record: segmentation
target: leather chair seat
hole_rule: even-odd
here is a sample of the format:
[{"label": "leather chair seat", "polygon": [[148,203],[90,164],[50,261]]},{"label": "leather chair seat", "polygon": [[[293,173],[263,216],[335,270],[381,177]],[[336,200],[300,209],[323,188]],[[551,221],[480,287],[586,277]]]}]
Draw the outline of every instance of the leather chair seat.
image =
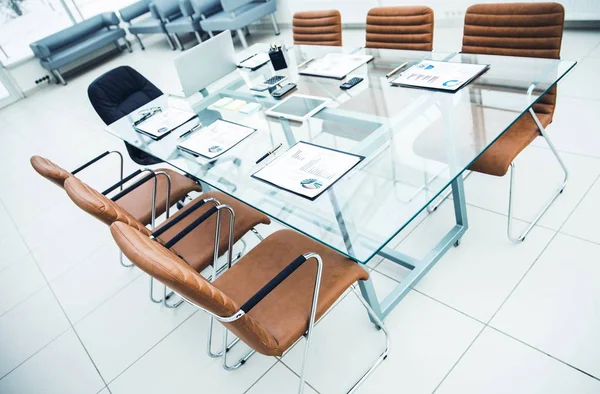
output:
[{"label": "leather chair seat", "polygon": [[[278,231],[269,236],[214,282],[209,282],[173,253],[135,229],[123,223],[115,222],[110,228],[114,239],[124,254],[142,270],[171,288],[191,302],[219,316],[228,317],[239,311],[241,306],[288,265],[299,256],[311,252],[318,253],[324,262],[316,316],[320,318],[355,281],[368,279],[369,275],[362,267],[334,251],[307,237],[289,230]],[[279,356],[307,331],[316,274],[316,262],[311,259],[302,265],[252,309],[238,320],[224,325],[255,350],[264,355]]]},{"label": "leather chair seat", "polygon": [[[226,294],[238,305],[242,305],[298,256],[311,252],[319,254],[324,262],[316,315],[318,320],[355,281],[368,279],[369,275],[361,266],[335,251],[303,235],[291,230],[281,230],[266,238],[258,247],[253,249],[240,261],[222,275],[214,282],[214,286]],[[307,330],[309,319],[316,274],[316,262],[311,259],[302,265],[249,312],[250,316],[275,338],[278,347],[268,350],[268,355],[280,356]],[[257,351],[264,353],[266,349]]]},{"label": "leather chair seat", "polygon": [[[122,222],[139,231],[146,236],[150,236],[152,231],[143,223],[122,207],[75,177],[65,180],[65,190],[76,205],[109,226],[115,222]],[[216,215],[213,215],[188,234],[171,248],[174,252],[196,271],[200,271],[212,264],[216,224]],[[243,235],[259,224],[269,224],[270,220],[267,216],[244,204],[217,191],[203,194],[198,199],[215,198],[221,203],[231,205],[236,215],[234,231],[234,242],[238,241]],[[213,203],[207,203],[192,213],[161,235],[157,240],[164,244],[214,205]],[[227,241],[229,233],[229,214],[221,214],[221,225],[220,255],[227,250]],[[175,218],[191,207],[195,200],[170,217]],[[146,192],[151,193],[151,185]],[[166,222],[157,227],[164,226]]]},{"label": "leather chair seat", "polygon": [[324,10],[322,11],[307,11],[295,13],[293,17],[293,35],[294,43],[298,45],[313,45],[342,46],[342,31],[341,16],[338,10]]},{"label": "leather chair seat", "polygon": [[[151,223],[151,217],[152,197],[154,185],[154,179],[152,178],[146,182],[119,199],[115,202],[143,224],[147,225]],[[161,168],[154,171],[161,171],[167,173],[171,180],[170,205],[174,205],[174,203],[185,197],[191,191],[201,192],[201,187],[196,182],[170,169]],[[166,204],[167,181],[164,175],[157,175],[156,210],[156,218],[165,212]]]},{"label": "leather chair seat", "polygon": [[164,30],[162,22],[150,15],[145,17],[135,19],[132,24],[127,27],[131,34],[157,34],[164,33]]},{"label": "leather chair seat", "polygon": [[[540,132],[532,117],[529,113],[525,113],[499,138],[470,165],[469,170],[497,176],[504,176],[507,172],[512,162],[516,156],[540,135]],[[538,118],[544,127],[551,123],[552,115],[537,113]]]},{"label": "leather chair seat", "polygon": [[[208,219],[199,225],[171,248],[180,257],[195,270],[199,272],[212,264],[215,238],[216,220],[216,213]],[[270,224],[270,219],[265,215],[245,204],[220,192],[213,191],[202,194],[199,199],[215,198],[222,204],[230,205],[235,212],[234,235],[233,242],[237,242],[243,235],[259,224]],[[208,202],[168,230],[158,238],[163,243],[170,239],[215,205]],[[229,214],[226,210],[221,212],[221,235],[219,247],[219,255],[225,253],[228,247],[229,225]],[[194,203],[189,203],[170,218],[174,219],[189,209]],[[161,228],[163,224],[156,229]]]}]

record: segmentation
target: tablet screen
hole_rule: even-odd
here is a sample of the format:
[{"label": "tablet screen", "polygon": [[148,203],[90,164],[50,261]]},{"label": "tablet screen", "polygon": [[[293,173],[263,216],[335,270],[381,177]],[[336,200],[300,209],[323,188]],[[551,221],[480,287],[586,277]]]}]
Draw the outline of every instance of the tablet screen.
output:
[{"label": "tablet screen", "polygon": [[283,102],[273,107],[268,111],[272,112],[276,112],[281,114],[285,114],[298,117],[303,117],[305,116],[318,107],[328,101],[324,99],[306,97],[300,96],[291,96],[290,98]]}]

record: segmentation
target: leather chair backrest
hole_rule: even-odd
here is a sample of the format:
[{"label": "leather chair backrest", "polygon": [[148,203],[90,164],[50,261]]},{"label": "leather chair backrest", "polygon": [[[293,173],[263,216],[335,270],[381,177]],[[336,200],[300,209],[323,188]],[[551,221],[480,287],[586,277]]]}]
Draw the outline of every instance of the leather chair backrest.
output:
[{"label": "leather chair backrest", "polygon": [[[134,69],[128,66],[121,66],[107,72],[92,82],[88,88],[88,98],[97,113],[107,126],[162,95],[162,91]],[[131,158],[140,165],[153,165],[162,161],[126,143],[127,149]]]},{"label": "leather chair backrest", "polygon": [[162,95],[163,92],[142,75],[134,69],[128,66],[120,66],[103,74],[91,83],[88,88],[88,97],[92,105],[104,123],[108,125],[114,122]]},{"label": "leather chair backrest", "polygon": [[180,14],[181,12],[178,0],[151,0],[154,6],[158,12],[161,19],[165,20],[173,17]]},{"label": "leather chair backrest", "polygon": [[401,6],[399,7],[379,7],[369,10],[367,17],[366,32],[366,47],[373,48],[415,50],[431,51],[433,47],[434,15],[433,10],[425,6]]},{"label": "leather chair backrest", "polygon": [[[557,3],[499,3],[497,4],[480,4],[469,7],[466,12],[465,19],[462,52],[469,53],[512,56],[535,57],[559,59],[564,25],[564,7]],[[554,87],[535,104],[534,111],[541,114],[553,114],[556,101],[556,87]]]},{"label": "leather chair backrest", "polygon": [[81,40],[101,30],[106,27],[114,26],[118,26],[119,20],[114,12],[106,12],[84,20],[70,27],[63,29],[56,33],[35,42],[43,45],[52,52],[68,46]]},{"label": "leather chair backrest", "polygon": [[30,162],[35,171],[55,184],[62,188],[64,187],[64,181],[73,176],[71,173],[59,166],[50,160],[40,156],[35,155],[30,158]]},{"label": "leather chair backrest", "polygon": [[295,13],[293,17],[293,34],[294,44],[303,45],[317,45],[342,46],[342,25],[340,12],[336,10],[324,10],[322,11],[307,11]]},{"label": "leather chair backrest", "polygon": [[69,179],[65,180],[64,185],[65,190],[73,202],[80,208],[105,224],[110,225],[115,222],[122,222],[129,226],[138,230],[147,236],[151,235],[151,231],[129,213],[113,201],[82,181],[74,177],[70,177]]},{"label": "leather chair backrest", "polygon": [[212,11],[217,10],[221,8],[221,4],[220,0],[191,0],[191,4],[194,10],[195,14],[200,15],[204,14],[208,14]]},{"label": "leather chair backrest", "polygon": [[[221,4],[224,11],[227,12],[233,12],[240,7],[251,3],[259,3],[262,1],[252,0],[221,0]],[[265,0],[268,1],[275,1],[273,0]]]},{"label": "leather chair backrest", "polygon": [[[110,226],[111,234],[124,255],[140,269],[175,291],[189,301],[216,315],[226,317],[233,315],[240,307],[228,296],[209,282],[174,253],[136,229],[119,222],[116,222]],[[271,355],[281,355],[277,342],[274,337],[249,315],[245,315],[233,323],[225,323],[230,330],[250,346],[262,354]]]}]

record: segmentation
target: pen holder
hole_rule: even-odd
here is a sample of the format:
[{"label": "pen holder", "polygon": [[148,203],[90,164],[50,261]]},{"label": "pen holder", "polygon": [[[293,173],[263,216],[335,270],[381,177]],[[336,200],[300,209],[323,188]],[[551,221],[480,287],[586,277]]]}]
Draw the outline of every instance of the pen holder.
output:
[{"label": "pen holder", "polygon": [[284,48],[281,46],[272,46],[270,49],[268,54],[270,58],[273,68],[276,71],[287,68],[287,65],[284,54]]}]

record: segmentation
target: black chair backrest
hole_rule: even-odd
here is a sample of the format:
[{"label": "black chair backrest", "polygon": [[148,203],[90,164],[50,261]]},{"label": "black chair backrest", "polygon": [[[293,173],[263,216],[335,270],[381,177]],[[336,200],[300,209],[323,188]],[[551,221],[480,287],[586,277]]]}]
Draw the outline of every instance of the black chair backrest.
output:
[{"label": "black chair backrest", "polygon": [[[128,66],[120,66],[104,74],[91,83],[88,89],[88,97],[95,110],[104,123],[108,125],[132,112],[163,94],[155,85],[134,69]],[[141,165],[160,164],[161,160],[145,152],[126,143],[127,149],[132,160]]]}]

